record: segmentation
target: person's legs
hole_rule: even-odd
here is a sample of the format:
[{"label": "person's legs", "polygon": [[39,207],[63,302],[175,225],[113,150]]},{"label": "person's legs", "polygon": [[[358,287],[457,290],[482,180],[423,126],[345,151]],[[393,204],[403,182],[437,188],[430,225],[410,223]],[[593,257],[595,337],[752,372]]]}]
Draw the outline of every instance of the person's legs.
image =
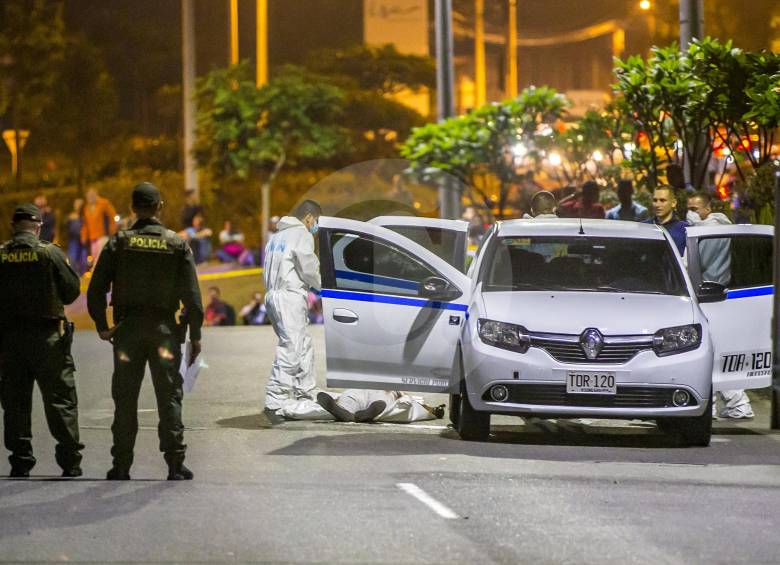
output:
[{"label": "person's legs", "polygon": [[723,418],[736,419],[747,419],[755,417],[749,398],[744,390],[719,391],[723,404],[723,406],[719,412],[719,416]]},{"label": "person's legs", "polygon": [[114,420],[112,425],[113,445],[111,452],[113,459],[113,468],[128,473],[133,461],[133,453],[138,427],[137,411],[138,399],[146,365],[146,356],[140,336],[136,335],[126,327],[120,327],[115,338],[114,351],[114,371],[112,379],[112,396],[115,406]]},{"label": "person's legs", "polygon": [[3,408],[4,434],[5,447],[10,451],[9,461],[12,468],[12,475],[19,476],[26,476],[36,463],[32,447],[31,420],[32,398],[34,379],[27,367],[24,359],[18,355],[18,350],[8,344],[3,350],[0,384],[0,400]]},{"label": "person's legs", "polygon": [[50,432],[57,441],[55,456],[57,462],[65,473],[80,474],[81,451],[84,447],[79,438],[78,413],[78,402],[74,374],[74,365],[71,357],[64,349],[59,333],[55,331],[46,338],[46,346],[38,351],[38,362],[35,368],[37,380],[42,395],[45,413]]},{"label": "person's legs", "polygon": [[181,360],[181,347],[175,334],[160,335],[151,346],[152,350],[147,352],[157,403],[159,418],[158,432],[160,451],[164,453],[165,459],[172,471],[181,470],[184,462],[186,447],[183,441],[182,404],[183,393],[182,388],[182,378],[179,372],[179,368]]},{"label": "person's legs", "polygon": [[301,357],[303,338],[301,330],[305,327],[302,323],[301,316],[301,303],[305,312],[306,299],[295,292],[277,291],[266,293],[265,302],[266,308],[278,340],[275,356],[271,372],[266,387],[265,407],[269,410],[277,410],[286,399],[296,399],[295,389],[301,386],[300,378],[301,374]]}]

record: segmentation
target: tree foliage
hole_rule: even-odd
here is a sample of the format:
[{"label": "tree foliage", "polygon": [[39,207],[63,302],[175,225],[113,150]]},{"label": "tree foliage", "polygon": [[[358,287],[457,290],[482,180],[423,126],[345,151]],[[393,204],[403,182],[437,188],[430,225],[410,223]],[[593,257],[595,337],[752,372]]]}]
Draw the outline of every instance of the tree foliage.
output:
[{"label": "tree foliage", "polygon": [[60,78],[52,89],[52,96],[57,102],[56,107],[52,106],[45,114],[46,119],[42,127],[50,147],[56,147],[72,160],[77,170],[79,188],[83,190],[84,177],[86,165],[94,160],[93,156],[97,148],[116,136],[115,126],[117,117],[118,96],[112,78],[105,67],[99,50],[82,37],[69,37],[66,42],[66,53],[60,67]]},{"label": "tree foliage", "polygon": [[[412,167],[419,175],[430,176],[432,171],[441,171],[455,176],[469,189],[475,191],[489,210],[497,204],[499,217],[503,217],[503,211],[511,185],[519,180],[515,159],[514,148],[522,142],[530,146],[535,144],[539,135],[545,135],[549,125],[560,118],[568,105],[566,98],[553,89],[546,87],[539,88],[529,87],[516,98],[500,103],[487,104],[464,115],[416,128],[401,148],[401,155],[410,161]],[[497,199],[493,199],[491,187],[497,183]]]},{"label": "tree foliage", "polygon": [[0,6],[0,100],[0,114],[8,113],[11,128],[31,128],[37,124],[40,117],[52,100],[51,91],[59,76],[58,67],[64,56],[65,39],[60,5],[42,0],[5,0]]},{"label": "tree foliage", "polygon": [[257,88],[248,63],[244,62],[233,67],[215,70],[199,80],[196,91],[198,109],[196,155],[201,166],[207,167],[218,177],[234,176],[245,179],[263,172],[270,173],[287,163],[292,165],[333,157],[345,144],[345,133],[338,120],[343,108],[344,93],[338,87],[294,69],[287,69],[261,88]]}]

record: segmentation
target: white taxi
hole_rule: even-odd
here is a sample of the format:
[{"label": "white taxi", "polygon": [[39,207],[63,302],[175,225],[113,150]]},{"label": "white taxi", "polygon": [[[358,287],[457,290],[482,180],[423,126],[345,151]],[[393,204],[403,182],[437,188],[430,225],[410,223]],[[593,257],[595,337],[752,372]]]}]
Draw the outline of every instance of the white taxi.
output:
[{"label": "white taxi", "polygon": [[470,267],[464,274],[467,223],[433,219],[382,217],[369,223],[323,216],[319,232],[329,387],[451,392],[450,416],[463,439],[487,439],[491,414],[552,417],[644,418],[657,420],[661,428],[675,432],[690,446],[710,443],[712,390],[768,386],[771,369],[769,330],[772,260],[772,228],[760,226],[691,227],[688,233],[689,276],[668,234],[657,226],[607,220],[516,220],[497,223],[487,234]]}]

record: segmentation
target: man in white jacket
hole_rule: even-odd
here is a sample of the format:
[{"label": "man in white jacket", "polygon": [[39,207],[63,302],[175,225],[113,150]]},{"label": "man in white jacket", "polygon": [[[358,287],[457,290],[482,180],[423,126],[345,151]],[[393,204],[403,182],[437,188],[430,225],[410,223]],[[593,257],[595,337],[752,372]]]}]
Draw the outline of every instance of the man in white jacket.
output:
[{"label": "man in white jacket", "polygon": [[[714,239],[701,241],[699,245],[699,252],[702,269],[702,278],[728,286],[731,278],[731,247],[728,239]],[[713,415],[723,418],[734,419],[752,418],[754,415],[749,398],[744,390],[729,390],[716,393],[716,398],[720,399],[721,409],[717,410],[713,406]],[[689,197],[687,202],[688,212],[687,220],[693,225],[708,225],[731,224],[730,220],[723,213],[711,212],[711,197],[708,193],[702,192]]]},{"label": "man in white jacket", "polygon": [[321,209],[318,203],[307,199],[297,207],[293,216],[285,216],[278,222],[278,230],[267,243],[264,258],[265,306],[278,340],[275,357],[266,388],[265,410],[273,414],[291,403],[308,400],[314,404],[312,396],[315,388],[314,363],[312,341],[308,329],[308,311],[307,296],[310,288],[321,289],[320,263],[316,254],[313,235],[317,232]]}]

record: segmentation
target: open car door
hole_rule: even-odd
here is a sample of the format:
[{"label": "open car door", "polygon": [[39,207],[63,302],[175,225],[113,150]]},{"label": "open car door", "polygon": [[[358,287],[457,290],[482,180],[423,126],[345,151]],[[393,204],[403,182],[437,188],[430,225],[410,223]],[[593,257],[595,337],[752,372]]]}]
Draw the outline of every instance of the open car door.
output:
[{"label": "open car door", "polygon": [[457,343],[468,306],[471,280],[454,266],[417,243],[393,231],[374,224],[339,218],[320,217],[319,237],[322,277],[322,298],[326,337],[327,383],[329,387],[438,392],[447,391]]},{"label": "open car door", "polygon": [[406,216],[380,216],[373,219],[368,223],[382,226],[408,238],[424,247],[462,272],[466,271],[468,221],[420,217]]},{"label": "open car door", "polygon": [[689,274],[695,289],[704,281],[718,282],[727,288],[726,301],[701,304],[702,310],[708,318],[714,347],[713,384],[715,390],[726,390],[760,388],[769,386],[771,382],[772,364],[771,322],[773,291],[773,243],[774,229],[769,225],[728,225],[698,226],[687,228],[687,250]]}]

